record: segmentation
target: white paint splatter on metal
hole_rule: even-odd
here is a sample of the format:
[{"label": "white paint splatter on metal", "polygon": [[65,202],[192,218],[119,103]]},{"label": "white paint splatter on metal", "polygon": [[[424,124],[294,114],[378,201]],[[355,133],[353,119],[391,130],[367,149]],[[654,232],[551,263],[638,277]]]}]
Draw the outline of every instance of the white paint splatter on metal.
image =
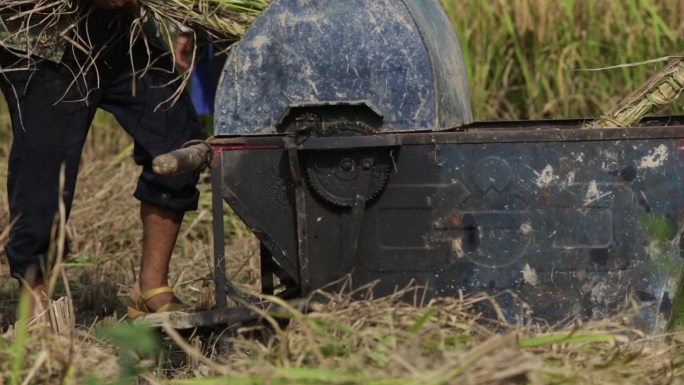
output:
[{"label": "white paint splatter on metal", "polygon": [[523,235],[527,235],[531,233],[533,229],[533,228],[530,224],[526,223],[524,223],[520,226],[520,230]]},{"label": "white paint splatter on metal", "polygon": [[605,197],[610,196],[612,192],[603,193],[599,190],[597,182],[595,180],[590,182],[586,192],[584,202],[584,206],[588,206],[593,203]]},{"label": "white paint splatter on metal", "polygon": [[462,246],[462,240],[460,237],[452,240],[452,250],[456,255],[459,259],[464,258],[465,254],[465,253]]},{"label": "white paint splatter on metal", "polygon": [[529,264],[526,264],[523,269],[522,272],[524,281],[529,284],[533,286],[537,286],[538,279],[536,271],[532,268],[531,268]]},{"label": "white paint splatter on metal", "polygon": [[541,172],[533,171],[537,177],[536,185],[540,188],[544,188],[549,186],[555,181],[560,178],[554,174],[554,170],[551,165],[547,165]]},{"label": "white paint splatter on metal", "polygon": [[667,146],[662,144],[651,151],[645,156],[641,160],[639,166],[640,169],[651,169],[663,166],[665,162],[669,157],[669,152]]},{"label": "white paint splatter on metal", "polygon": [[561,183],[562,187],[566,188],[574,184],[576,175],[574,171],[570,171],[566,176],[566,177],[565,181]]}]

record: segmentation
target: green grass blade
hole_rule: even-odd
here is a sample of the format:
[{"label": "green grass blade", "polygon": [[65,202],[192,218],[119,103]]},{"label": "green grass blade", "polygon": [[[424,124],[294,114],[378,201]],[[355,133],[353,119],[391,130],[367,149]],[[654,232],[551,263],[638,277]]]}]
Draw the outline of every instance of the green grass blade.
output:
[{"label": "green grass blade", "polygon": [[19,385],[26,355],[26,350],[28,342],[28,322],[31,312],[31,294],[26,290],[22,290],[18,310],[18,319],[15,325],[14,336],[14,340],[10,348],[11,354],[13,358],[10,368],[9,385]]},{"label": "green grass blade", "polygon": [[607,334],[566,334],[554,334],[529,338],[519,341],[518,346],[524,348],[540,347],[555,344],[568,344],[577,343],[586,344],[593,343],[614,342],[614,336]]}]

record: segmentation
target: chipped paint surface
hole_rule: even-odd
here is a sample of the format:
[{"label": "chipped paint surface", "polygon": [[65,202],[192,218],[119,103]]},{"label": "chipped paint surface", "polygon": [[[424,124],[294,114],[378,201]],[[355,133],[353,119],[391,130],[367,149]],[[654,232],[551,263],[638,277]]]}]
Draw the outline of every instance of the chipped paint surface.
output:
[{"label": "chipped paint surface", "polygon": [[529,264],[525,264],[525,265],[522,271],[524,281],[529,284],[533,286],[536,286],[538,282],[538,277],[536,271],[532,268],[531,268]]},{"label": "chipped paint surface", "polygon": [[460,237],[457,237],[452,240],[452,250],[456,255],[459,259],[460,259],[464,258],[465,254],[465,253],[463,249],[462,240]]},{"label": "chipped paint surface", "polygon": [[574,184],[575,183],[576,173],[573,171],[567,173],[565,180],[561,183],[562,187],[566,188]]},{"label": "chipped paint surface", "polygon": [[558,176],[554,174],[554,168],[550,165],[546,165],[544,169],[540,172],[534,171],[535,175],[537,176],[536,185],[540,188],[544,188],[549,186],[555,181],[559,180]]},{"label": "chipped paint surface", "polygon": [[599,187],[595,180],[590,182],[587,188],[584,199],[584,206],[588,206],[598,201],[603,198],[607,197],[613,194],[611,191],[606,192],[602,192]]},{"label": "chipped paint surface", "polygon": [[651,169],[655,168],[662,167],[668,159],[670,154],[668,148],[663,144],[662,144],[655,148],[640,160],[639,167],[641,169]]},{"label": "chipped paint surface", "polygon": [[609,296],[611,289],[610,285],[606,282],[601,281],[595,284],[590,287],[591,293],[591,298],[592,302],[599,304],[604,303]]},{"label": "chipped paint surface", "polygon": [[527,235],[531,233],[533,229],[533,228],[530,224],[526,223],[523,223],[520,227],[520,231],[523,235]]},{"label": "chipped paint surface", "polygon": [[472,122],[469,91],[460,46],[438,0],[349,0],[341,1],[319,0],[276,0],[268,7],[231,51],[217,93],[214,131],[218,135],[258,135],[278,132],[278,123],[289,107],[335,103],[353,103],[364,102],[376,108],[383,116],[383,131],[443,130],[462,126]]},{"label": "chipped paint surface", "polygon": [[618,167],[619,159],[617,152],[613,149],[608,148],[603,150],[601,166],[601,170],[608,172],[617,168]]},{"label": "chipped paint surface", "polygon": [[598,188],[597,182],[594,180],[595,181],[591,181],[587,188],[587,189],[584,200],[584,204],[585,206],[601,198],[601,193]]}]

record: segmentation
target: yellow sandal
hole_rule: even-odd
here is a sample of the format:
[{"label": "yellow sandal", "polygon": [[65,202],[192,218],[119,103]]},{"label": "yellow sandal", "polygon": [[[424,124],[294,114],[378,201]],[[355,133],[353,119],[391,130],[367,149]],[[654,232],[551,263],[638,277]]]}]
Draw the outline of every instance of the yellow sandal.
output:
[{"label": "yellow sandal", "polygon": [[129,306],[127,313],[129,319],[136,319],[140,317],[154,313],[185,311],[189,310],[189,306],[182,303],[171,302],[163,306],[156,310],[151,310],[146,304],[147,301],[159,295],[169,293],[173,294],[174,292],[173,288],[169,286],[166,286],[153,289],[141,293],[139,288],[136,284],[135,293],[134,307]]}]

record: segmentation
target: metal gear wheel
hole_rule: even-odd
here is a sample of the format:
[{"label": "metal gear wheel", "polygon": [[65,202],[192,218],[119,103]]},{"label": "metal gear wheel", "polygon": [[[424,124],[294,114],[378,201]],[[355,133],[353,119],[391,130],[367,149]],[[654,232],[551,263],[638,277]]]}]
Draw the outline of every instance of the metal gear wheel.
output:
[{"label": "metal gear wheel", "polygon": [[[367,193],[368,201],[377,197],[383,190],[388,180],[391,168],[391,158],[388,149],[352,149],[317,151],[307,155],[306,166],[307,178],[313,190],[322,198],[328,202],[341,207],[350,207],[355,203],[356,197],[357,180],[362,171],[362,165],[365,159],[372,159],[373,163],[370,170],[371,174]],[[371,127],[362,122],[355,122],[341,121],[327,125],[321,136],[344,136],[367,135],[373,132]]]}]

